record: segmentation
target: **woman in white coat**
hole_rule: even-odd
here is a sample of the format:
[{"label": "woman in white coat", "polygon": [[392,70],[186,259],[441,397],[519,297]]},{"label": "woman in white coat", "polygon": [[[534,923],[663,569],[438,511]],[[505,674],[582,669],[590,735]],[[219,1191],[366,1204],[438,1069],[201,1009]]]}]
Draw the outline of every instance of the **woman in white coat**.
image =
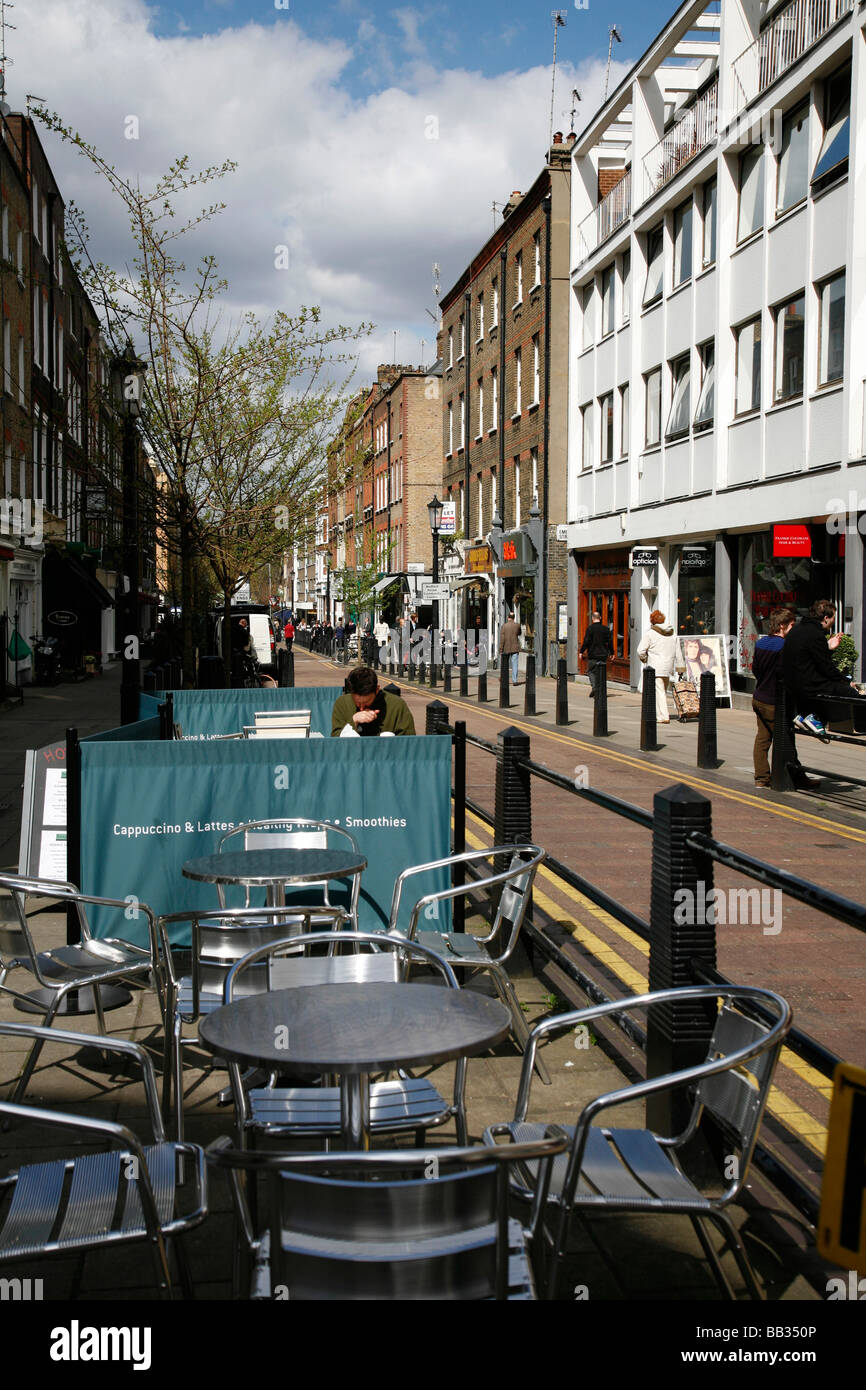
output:
[{"label": "woman in white coat", "polygon": [[669,681],[674,673],[676,650],[676,639],[673,628],[665,625],[665,615],[659,610],[654,610],[650,616],[651,627],[643,636],[637,653],[640,660],[654,670],[656,678],[656,715],[657,723],[669,724],[670,720],[667,698],[667,689]]}]

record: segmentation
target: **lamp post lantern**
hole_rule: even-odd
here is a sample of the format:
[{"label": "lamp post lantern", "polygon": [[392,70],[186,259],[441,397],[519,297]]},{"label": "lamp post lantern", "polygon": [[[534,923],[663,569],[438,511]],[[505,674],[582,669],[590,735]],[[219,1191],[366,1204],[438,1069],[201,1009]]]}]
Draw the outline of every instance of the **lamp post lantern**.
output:
[{"label": "lamp post lantern", "polygon": [[122,662],[121,675],[121,725],[135,722],[139,716],[140,674],[140,622],[139,599],[141,561],[139,534],[139,481],[137,475],[138,436],[135,423],[140,414],[147,364],[135,356],[132,345],[128,343],[124,353],[115,358],[113,364],[115,404],[121,419],[122,437],[122,472],[123,560],[126,588],[123,594],[119,612]]}]

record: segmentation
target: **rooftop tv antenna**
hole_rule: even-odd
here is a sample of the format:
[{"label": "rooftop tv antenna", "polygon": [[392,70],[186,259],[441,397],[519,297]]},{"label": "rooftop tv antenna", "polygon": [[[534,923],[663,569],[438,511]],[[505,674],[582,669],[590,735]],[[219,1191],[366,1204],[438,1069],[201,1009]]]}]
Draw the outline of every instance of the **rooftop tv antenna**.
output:
[{"label": "rooftop tv antenna", "polygon": [[6,57],[6,31],[18,28],[7,20],[6,11],[15,7],[7,0],[0,0],[0,103],[5,103],[6,97],[6,67],[14,61]]},{"label": "rooftop tv antenna", "polygon": [[604,102],[607,97],[611,64],[612,46],[614,41],[621,43],[622,37],[614,23],[609,30],[609,46],[605,82],[603,100]]},{"label": "rooftop tv antenna", "polygon": [[571,94],[572,98],[572,105],[570,109],[570,125],[569,129],[572,133],[575,129],[575,119],[577,106],[581,101],[581,94],[577,89],[573,89]]},{"label": "rooftop tv antenna", "polygon": [[566,27],[567,17],[567,10],[553,10],[551,14],[554,29],[551,103],[548,152],[552,144],[554,113],[555,87],[558,27]]}]

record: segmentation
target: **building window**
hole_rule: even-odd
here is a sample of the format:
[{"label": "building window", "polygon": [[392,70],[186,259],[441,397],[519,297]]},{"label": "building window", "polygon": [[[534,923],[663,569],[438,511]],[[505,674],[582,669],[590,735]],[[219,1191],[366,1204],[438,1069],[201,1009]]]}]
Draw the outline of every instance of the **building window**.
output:
[{"label": "building window", "polygon": [[26,406],[25,358],[25,340],[23,335],[19,335],[18,346],[18,386],[19,404],[22,408]]},{"label": "building window", "polygon": [[522,353],[520,348],[516,348],[514,356],[515,370],[515,403],[514,416],[520,415],[522,411]]},{"label": "building window", "polygon": [[613,263],[602,272],[601,283],[602,319],[601,334],[604,336],[614,331],[614,288],[615,268]]},{"label": "building window", "polygon": [[537,288],[541,283],[541,236],[540,232],[535,232],[533,239],[534,267],[534,281],[533,288]]},{"label": "building window", "polygon": [[494,367],[491,371],[491,411],[490,428],[491,432],[496,430],[498,425],[498,369]]},{"label": "building window", "polygon": [[465,400],[464,392],[459,394],[459,409],[460,423],[459,448],[464,449],[466,445],[466,423]]},{"label": "building window", "polygon": [[626,457],[629,452],[629,439],[630,435],[629,428],[629,383],[625,382],[619,389],[620,401],[620,457]]},{"label": "building window", "polygon": [[705,184],[703,190],[703,251],[702,258],[704,266],[708,266],[716,262],[717,206],[717,179],[712,179]]},{"label": "building window", "polygon": [[673,283],[676,287],[690,278],[692,273],[692,199],[690,198],[674,212],[674,260]]},{"label": "building window", "polygon": [[762,143],[748,148],[740,157],[739,168],[739,197],[737,242],[744,240],[762,227],[764,223],[764,148]]},{"label": "building window", "polygon": [[663,255],[664,231],[663,223],[648,233],[646,243],[647,273],[643,296],[643,305],[645,306],[653,302],[661,296],[663,288]]},{"label": "building window", "polygon": [[626,251],[622,257],[621,268],[621,319],[623,323],[628,322],[630,314],[630,251]]},{"label": "building window", "polygon": [[8,318],[4,318],[3,327],[3,356],[4,390],[11,395],[13,390],[12,362],[11,357],[11,323]]},{"label": "building window", "polygon": [[448,414],[448,448],[447,453],[449,457],[453,454],[454,427],[453,410],[453,402],[449,401],[447,410]]},{"label": "building window", "polygon": [[465,355],[466,347],[466,325],[465,314],[461,314],[459,321],[459,352],[458,361],[462,359]]},{"label": "building window", "polygon": [[540,351],[540,337],[537,333],[532,339],[533,357],[533,395],[532,404],[537,406],[540,402],[540,386],[541,374]]},{"label": "building window", "polygon": [[701,370],[701,380],[699,397],[694,419],[694,425],[696,430],[709,428],[713,424],[714,416],[714,339],[699,347]]},{"label": "building window", "polygon": [[39,196],[37,181],[34,176],[32,183],[32,223],[34,235],[38,244],[40,235]]},{"label": "building window", "polygon": [[584,470],[591,469],[593,465],[593,407],[591,402],[581,408],[582,432],[582,466]]},{"label": "building window", "polygon": [[819,359],[819,371],[818,384],[822,385],[841,380],[843,376],[845,302],[845,273],[843,272],[818,286],[820,309],[818,353]]},{"label": "building window", "polygon": [[482,339],[484,335],[484,296],[482,291],[478,298],[478,340]]},{"label": "building window", "polygon": [[478,387],[478,432],[480,437],[483,432],[484,410],[484,397],[483,378],[479,378],[477,383]]},{"label": "building window", "polygon": [[850,64],[826,78],[824,86],[824,106],[823,115],[824,133],[818,158],[812,176],[812,184],[822,186],[848,171],[850,136],[850,115],[851,69]]},{"label": "building window", "polygon": [[493,519],[498,513],[497,480],[496,467],[492,466],[490,472],[490,497],[491,519],[491,527],[493,523]]},{"label": "building window", "polygon": [[594,338],[594,307],[593,303],[594,289],[594,284],[592,281],[581,290],[582,324],[582,348],[585,349],[592,345]]},{"label": "building window", "polygon": [[804,103],[783,120],[782,142],[777,171],[776,211],[778,215],[805,199],[808,188],[808,103]]},{"label": "building window", "polygon": [[523,272],[522,251],[517,251],[515,258],[516,292],[515,307],[522,303],[523,295]]},{"label": "building window", "polygon": [[530,456],[531,488],[531,507],[537,509],[538,503],[538,453],[537,448],[532,448]]},{"label": "building window", "polygon": [[686,355],[670,363],[672,392],[670,409],[666,425],[666,438],[671,439],[688,433],[690,418],[690,355]]},{"label": "building window", "polygon": [[736,342],[736,414],[739,415],[760,409],[761,403],[761,319],[757,318],[735,330]]},{"label": "building window", "polygon": [[448,367],[452,368],[454,364],[454,351],[453,328],[449,326],[448,333]]},{"label": "building window", "polygon": [[491,289],[492,295],[492,314],[490,326],[491,330],[498,325],[499,309],[499,301],[498,278],[494,276],[492,279]]},{"label": "building window", "polygon": [[774,398],[776,402],[792,399],[802,395],[803,389],[805,298],[804,294],[777,307],[774,312],[775,322],[775,381]]},{"label": "building window", "polygon": [[600,414],[600,462],[605,463],[612,461],[613,457],[614,424],[613,393],[609,392],[600,398],[599,402]]},{"label": "building window", "polygon": [[481,473],[477,477],[477,495],[478,503],[477,526],[476,534],[482,537],[484,528],[483,521],[483,483]]},{"label": "building window", "polygon": [[657,367],[644,376],[645,388],[645,447],[652,447],[660,443],[661,379],[661,368]]}]

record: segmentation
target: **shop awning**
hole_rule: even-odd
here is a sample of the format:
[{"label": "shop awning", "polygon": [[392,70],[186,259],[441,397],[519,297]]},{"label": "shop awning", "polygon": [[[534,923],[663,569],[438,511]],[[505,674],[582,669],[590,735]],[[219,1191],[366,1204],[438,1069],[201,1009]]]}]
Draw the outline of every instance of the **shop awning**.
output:
[{"label": "shop awning", "polygon": [[56,561],[65,569],[66,577],[74,581],[85,595],[103,609],[113,607],[115,601],[113,596],[102,584],[68,549],[65,553],[47,552],[45,561],[49,561],[49,555],[56,555]]},{"label": "shop awning", "polygon": [[488,576],[479,574],[465,577],[450,581],[450,587],[453,592],[472,586],[480,586],[486,582],[489,586],[491,582]]},{"label": "shop awning", "polygon": [[400,576],[387,576],[376,583],[371,591],[375,594],[380,594],[389,588],[400,582]]}]

